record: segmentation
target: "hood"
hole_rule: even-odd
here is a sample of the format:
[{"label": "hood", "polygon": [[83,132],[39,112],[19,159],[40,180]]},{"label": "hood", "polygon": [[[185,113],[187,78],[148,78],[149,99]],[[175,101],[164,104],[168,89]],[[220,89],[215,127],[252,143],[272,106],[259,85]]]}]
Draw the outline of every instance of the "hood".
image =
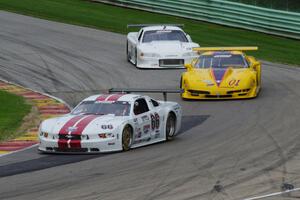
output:
[{"label": "hood", "polygon": [[241,87],[245,88],[252,87],[252,84],[255,83],[255,76],[254,72],[250,69],[249,68],[235,69],[230,67],[225,69],[221,68],[196,69],[193,70],[189,72],[189,83],[195,84],[199,86],[207,87],[226,88],[230,88]]},{"label": "hood", "polygon": [[191,43],[176,41],[152,41],[154,42],[147,43],[143,43],[140,45],[140,49],[143,51],[148,52],[158,52],[156,51],[162,52],[175,53],[184,51],[191,52],[193,47],[198,47],[199,45],[195,43]]},{"label": "hood", "polygon": [[[44,121],[41,125],[41,131],[46,132],[53,134],[67,134],[71,131],[72,134],[96,134],[101,131],[104,131],[108,129],[111,130],[117,128],[118,125],[124,121],[124,117],[122,115],[122,117],[111,115],[75,115],[67,115],[61,117],[49,119]],[[110,125],[110,128],[108,128],[108,125]]]}]

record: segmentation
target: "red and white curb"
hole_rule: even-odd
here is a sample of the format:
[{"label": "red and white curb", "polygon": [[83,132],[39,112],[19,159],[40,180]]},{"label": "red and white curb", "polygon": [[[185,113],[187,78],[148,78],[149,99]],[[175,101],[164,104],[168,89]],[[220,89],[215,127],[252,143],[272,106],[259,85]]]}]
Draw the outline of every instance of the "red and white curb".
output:
[{"label": "red and white curb", "polygon": [[[42,120],[50,118],[59,116],[70,112],[70,107],[63,101],[57,98],[50,95],[38,92],[3,80],[0,80],[0,90],[6,91],[17,95],[22,96],[33,104],[33,106],[36,106],[39,112],[39,119]],[[16,152],[22,151],[38,144],[38,125],[37,123],[36,127],[28,129],[23,135],[14,139],[6,141],[0,142],[0,157],[6,155]]]}]

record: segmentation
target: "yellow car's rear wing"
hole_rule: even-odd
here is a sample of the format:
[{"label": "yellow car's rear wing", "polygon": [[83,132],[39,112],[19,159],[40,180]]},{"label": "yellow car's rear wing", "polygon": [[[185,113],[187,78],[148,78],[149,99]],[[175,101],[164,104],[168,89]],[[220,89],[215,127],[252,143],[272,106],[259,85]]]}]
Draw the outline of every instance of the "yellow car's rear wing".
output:
[{"label": "yellow car's rear wing", "polygon": [[258,50],[258,47],[250,46],[246,47],[201,47],[193,48],[193,51],[205,52],[206,51],[245,51]]}]

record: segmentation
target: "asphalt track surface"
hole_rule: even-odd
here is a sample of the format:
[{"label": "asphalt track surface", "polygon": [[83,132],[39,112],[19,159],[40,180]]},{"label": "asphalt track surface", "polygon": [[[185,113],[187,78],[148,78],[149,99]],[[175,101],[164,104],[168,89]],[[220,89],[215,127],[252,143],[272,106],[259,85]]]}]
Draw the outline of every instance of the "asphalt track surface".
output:
[{"label": "asphalt track surface", "polygon": [[[182,101],[178,95],[170,95],[169,100],[179,101],[184,111],[184,124],[180,135],[171,142],[156,144],[126,152],[96,155],[50,155],[38,154],[36,147],[28,150],[0,158],[0,200],[21,199],[51,199],[55,200],[68,199],[134,200],[197,199],[241,199],[280,191],[283,183],[292,184],[296,187],[300,187],[300,164],[299,160],[300,140],[300,68],[291,67],[263,62],[263,90],[258,98],[250,100],[220,101]],[[92,29],[62,24],[4,12],[0,12],[0,78],[20,84],[42,92],[46,92],[61,98],[73,106],[85,96],[107,90],[112,87],[173,88],[177,86],[182,70],[139,70],[125,61],[125,36]],[[293,199],[300,198],[298,192],[288,195],[265,199]],[[159,98],[161,95],[152,95]]]}]

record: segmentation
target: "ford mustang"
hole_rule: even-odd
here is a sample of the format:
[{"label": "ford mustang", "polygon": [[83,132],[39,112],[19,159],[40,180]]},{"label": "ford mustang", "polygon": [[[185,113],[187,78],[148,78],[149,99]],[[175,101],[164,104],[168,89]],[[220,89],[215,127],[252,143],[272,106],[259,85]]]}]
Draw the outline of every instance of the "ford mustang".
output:
[{"label": "ford mustang", "polygon": [[197,53],[191,49],[195,47],[200,47],[197,43],[192,42],[191,37],[187,34],[179,27],[177,27],[181,25],[128,25],[128,27],[141,27],[140,32],[130,32],[127,36],[127,60],[132,63],[139,68],[183,68],[185,64],[191,63],[192,60],[197,57]]},{"label": "ford mustang", "polygon": [[48,119],[42,122],[39,129],[39,150],[43,152],[47,152],[51,153],[62,152],[76,153],[80,152],[91,153],[96,153],[114,151],[126,151],[130,149],[146,145],[171,139],[177,134],[181,126],[181,122],[182,112],[179,103],[164,101],[157,101],[149,97],[135,94],[102,94],[92,96],[85,99],[75,107],[71,113],[57,118]]},{"label": "ford mustang", "polygon": [[230,99],[253,98],[257,96],[261,88],[261,67],[260,62],[255,59],[254,57],[245,55],[242,51],[251,50],[257,50],[257,47],[208,47],[206,48],[195,48],[194,50],[200,53],[199,57],[190,64],[185,65],[187,71],[183,73],[181,77],[180,86],[183,91],[181,95],[183,99]]}]

